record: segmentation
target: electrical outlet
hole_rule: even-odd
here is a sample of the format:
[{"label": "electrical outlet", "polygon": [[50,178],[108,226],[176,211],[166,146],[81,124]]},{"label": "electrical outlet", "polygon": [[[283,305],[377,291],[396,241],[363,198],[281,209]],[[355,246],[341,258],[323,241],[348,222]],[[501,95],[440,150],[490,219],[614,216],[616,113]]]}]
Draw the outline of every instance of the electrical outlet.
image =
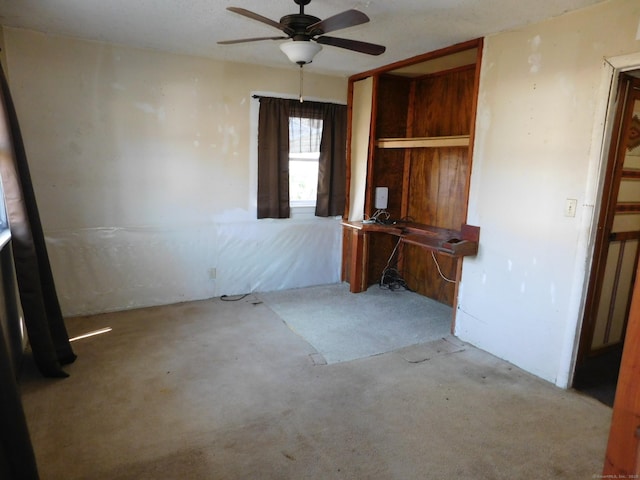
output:
[{"label": "electrical outlet", "polygon": [[387,209],[388,205],[388,187],[376,187],[375,192],[375,200],[374,204],[375,208],[383,210]]},{"label": "electrical outlet", "polygon": [[216,268],[214,267],[209,269],[209,278],[212,280],[216,279],[216,273],[217,275]]},{"label": "electrical outlet", "polygon": [[570,198],[566,199],[565,210],[565,216],[568,217],[575,217],[576,213],[577,205],[577,199],[568,199]]}]

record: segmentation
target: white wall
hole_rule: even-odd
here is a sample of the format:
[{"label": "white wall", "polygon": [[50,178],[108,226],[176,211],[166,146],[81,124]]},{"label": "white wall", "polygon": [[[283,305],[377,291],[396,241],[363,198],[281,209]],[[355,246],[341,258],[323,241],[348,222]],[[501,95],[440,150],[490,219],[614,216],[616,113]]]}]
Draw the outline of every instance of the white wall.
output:
[{"label": "white wall", "polygon": [[[640,2],[636,0],[615,0],[513,31],[486,37],[482,67],[471,183],[468,223],[481,226],[479,255],[464,260],[455,332],[459,337],[560,386],[567,386],[581,317],[591,252],[599,179],[602,171],[601,152],[610,76],[605,58],[639,51]],[[577,216],[565,217],[564,211],[566,198],[578,199]]]},{"label": "white wall", "polygon": [[[10,28],[3,29],[10,84],[22,130],[58,292],[65,315],[83,314],[229,295],[336,282],[340,280],[341,233],[338,219],[255,220],[256,167],[252,91],[296,95],[299,79],[297,66],[280,70],[83,41]],[[307,74],[304,88],[309,97],[346,103],[347,79]]]}]

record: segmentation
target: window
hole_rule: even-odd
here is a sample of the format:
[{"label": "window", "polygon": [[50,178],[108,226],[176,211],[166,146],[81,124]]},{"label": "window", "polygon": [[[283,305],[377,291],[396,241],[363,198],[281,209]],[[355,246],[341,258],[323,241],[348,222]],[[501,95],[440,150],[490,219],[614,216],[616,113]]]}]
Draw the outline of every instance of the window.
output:
[{"label": "window", "polygon": [[320,149],[323,121],[319,119],[289,116],[289,191],[291,207],[316,206]]},{"label": "window", "polygon": [[257,218],[290,218],[291,207],[315,206],[314,215],[322,217],[341,215],[344,210],[346,190],[346,106],[328,103],[308,102],[301,103],[297,100],[260,97],[258,129]]}]

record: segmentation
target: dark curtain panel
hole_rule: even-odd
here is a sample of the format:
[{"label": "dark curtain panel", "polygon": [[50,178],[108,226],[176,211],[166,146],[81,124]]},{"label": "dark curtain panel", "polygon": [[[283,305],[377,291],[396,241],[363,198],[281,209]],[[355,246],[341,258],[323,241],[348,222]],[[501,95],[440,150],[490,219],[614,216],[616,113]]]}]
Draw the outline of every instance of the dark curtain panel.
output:
[{"label": "dark curtain panel", "polygon": [[7,348],[7,342],[3,328],[0,328],[0,440],[1,444],[0,457],[0,478],[4,480],[35,480],[39,478],[36,463],[18,387],[16,381],[16,373],[12,367],[13,363]]},{"label": "dark curtain panel", "polygon": [[0,117],[0,175],[4,192],[9,226],[11,231],[15,268],[19,294],[30,344],[35,362],[43,375],[51,377],[64,377],[68,375],[62,370],[61,365],[73,362],[76,357],[72,350],[60,308],[47,252],[39,215],[17,117],[4,73],[0,68],[1,96],[0,101],[2,109]]},{"label": "dark curtain panel", "polygon": [[315,215],[323,217],[343,215],[346,199],[346,145],[347,123],[347,109],[345,105],[327,104],[321,104],[323,124],[322,136],[320,148],[318,183],[316,210]]},{"label": "dark curtain panel", "polygon": [[260,101],[258,133],[258,173],[257,218],[288,218],[290,214],[289,197],[289,102],[274,98],[262,97]]}]

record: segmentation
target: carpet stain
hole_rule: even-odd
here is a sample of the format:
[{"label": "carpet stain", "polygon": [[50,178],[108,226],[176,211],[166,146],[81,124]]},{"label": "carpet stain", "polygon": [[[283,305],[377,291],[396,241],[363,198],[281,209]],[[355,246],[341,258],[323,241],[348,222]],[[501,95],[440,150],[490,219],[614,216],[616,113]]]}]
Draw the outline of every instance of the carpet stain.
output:
[{"label": "carpet stain", "polygon": [[284,457],[291,461],[295,461],[297,459],[294,456],[287,453],[283,451],[284,452],[281,452]]}]

